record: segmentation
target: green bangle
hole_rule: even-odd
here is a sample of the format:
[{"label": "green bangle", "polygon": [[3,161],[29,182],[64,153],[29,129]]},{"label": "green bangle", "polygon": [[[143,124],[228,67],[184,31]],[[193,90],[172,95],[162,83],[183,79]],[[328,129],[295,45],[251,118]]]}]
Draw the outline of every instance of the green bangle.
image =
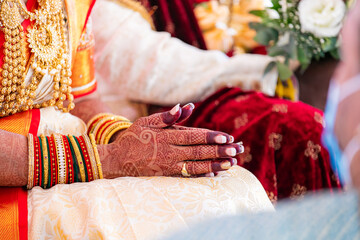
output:
[{"label": "green bangle", "polygon": [[51,163],[50,148],[49,147],[48,138],[45,136],[47,148],[49,154],[48,159],[49,164],[48,175],[48,181],[47,185],[49,189],[51,186],[51,182],[52,178],[51,171],[52,168]]},{"label": "green bangle", "polygon": [[74,135],[73,138],[74,138],[79,150],[80,150],[81,158],[82,156],[82,161],[85,171],[86,182],[89,182],[88,176],[86,163],[85,162],[85,158],[83,154],[82,149],[76,137]]},{"label": "green bangle", "polygon": [[82,182],[80,181],[79,180],[79,176],[78,178],[79,173],[78,164],[77,166],[76,156],[71,142],[69,137],[67,136],[65,137],[67,138],[70,148],[73,161],[74,169],[74,182]]},{"label": "green bangle", "polygon": [[44,162],[43,155],[42,142],[41,137],[38,137],[39,141],[41,156],[41,177],[42,175],[40,186],[45,189],[44,182]]}]

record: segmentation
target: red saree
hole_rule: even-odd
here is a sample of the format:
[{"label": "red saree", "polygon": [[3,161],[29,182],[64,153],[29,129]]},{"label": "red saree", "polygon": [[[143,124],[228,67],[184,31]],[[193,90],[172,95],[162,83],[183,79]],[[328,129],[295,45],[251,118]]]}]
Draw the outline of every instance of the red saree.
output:
[{"label": "red saree", "polygon": [[331,168],[328,153],[321,143],[321,137],[324,121],[322,112],[301,102],[292,102],[276,98],[268,97],[258,92],[245,92],[238,88],[226,88],[217,92],[202,102],[197,104],[193,114],[184,125],[194,127],[207,128],[226,132],[234,136],[236,141],[243,141],[246,151],[238,157],[238,165],[242,166],[252,172],[260,181],[272,201],[288,197],[292,198],[301,196],[306,192],[326,188],[339,188],[340,185]]}]

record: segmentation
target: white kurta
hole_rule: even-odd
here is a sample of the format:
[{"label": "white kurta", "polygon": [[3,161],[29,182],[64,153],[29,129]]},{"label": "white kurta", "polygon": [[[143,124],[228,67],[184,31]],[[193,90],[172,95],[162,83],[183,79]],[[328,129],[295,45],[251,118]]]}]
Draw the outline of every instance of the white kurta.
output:
[{"label": "white kurta", "polygon": [[92,17],[96,44],[95,49],[95,55],[97,79],[99,83],[99,89],[105,101],[116,99],[120,95],[128,99],[148,103],[163,105],[172,105],[178,103],[196,102],[203,99],[222,87],[227,86],[237,86],[241,85],[244,90],[252,90],[256,84],[261,86],[261,91],[269,95],[274,95],[278,73],[274,71],[264,76],[263,73],[268,63],[274,59],[263,55],[245,54],[230,58],[218,51],[204,51],[188,45],[164,32],[160,33],[152,30],[149,23],[138,13],[123,7],[113,1],[105,0],[98,0],[93,10]]}]

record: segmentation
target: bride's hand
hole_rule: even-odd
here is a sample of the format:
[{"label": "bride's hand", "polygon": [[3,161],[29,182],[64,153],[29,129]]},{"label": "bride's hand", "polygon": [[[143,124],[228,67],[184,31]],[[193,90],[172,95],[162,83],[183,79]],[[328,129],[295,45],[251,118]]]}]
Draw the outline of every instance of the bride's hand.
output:
[{"label": "bride's hand", "polygon": [[99,147],[103,168],[105,178],[112,178],[122,176],[172,176],[181,175],[185,162],[185,168],[189,174],[199,176],[209,173],[227,170],[236,163],[236,159],[232,158],[241,152],[241,145],[232,143],[233,137],[225,133],[204,129],[181,127],[174,124],[187,118],[191,113],[193,109],[193,105],[189,104],[181,108],[177,105],[171,110],[167,112],[152,115],[148,117],[141,118],[134,122],[130,128],[120,133],[114,142],[108,145]]}]

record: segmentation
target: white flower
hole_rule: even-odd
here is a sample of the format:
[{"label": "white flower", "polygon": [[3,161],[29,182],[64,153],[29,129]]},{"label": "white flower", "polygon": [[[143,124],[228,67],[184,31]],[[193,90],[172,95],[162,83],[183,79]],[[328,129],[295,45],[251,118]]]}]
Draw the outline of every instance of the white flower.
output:
[{"label": "white flower", "polygon": [[332,37],[337,36],[342,26],[342,22],[346,11],[346,7],[343,0],[301,0],[298,7],[301,26],[302,32],[309,32],[313,33],[316,37]]}]

